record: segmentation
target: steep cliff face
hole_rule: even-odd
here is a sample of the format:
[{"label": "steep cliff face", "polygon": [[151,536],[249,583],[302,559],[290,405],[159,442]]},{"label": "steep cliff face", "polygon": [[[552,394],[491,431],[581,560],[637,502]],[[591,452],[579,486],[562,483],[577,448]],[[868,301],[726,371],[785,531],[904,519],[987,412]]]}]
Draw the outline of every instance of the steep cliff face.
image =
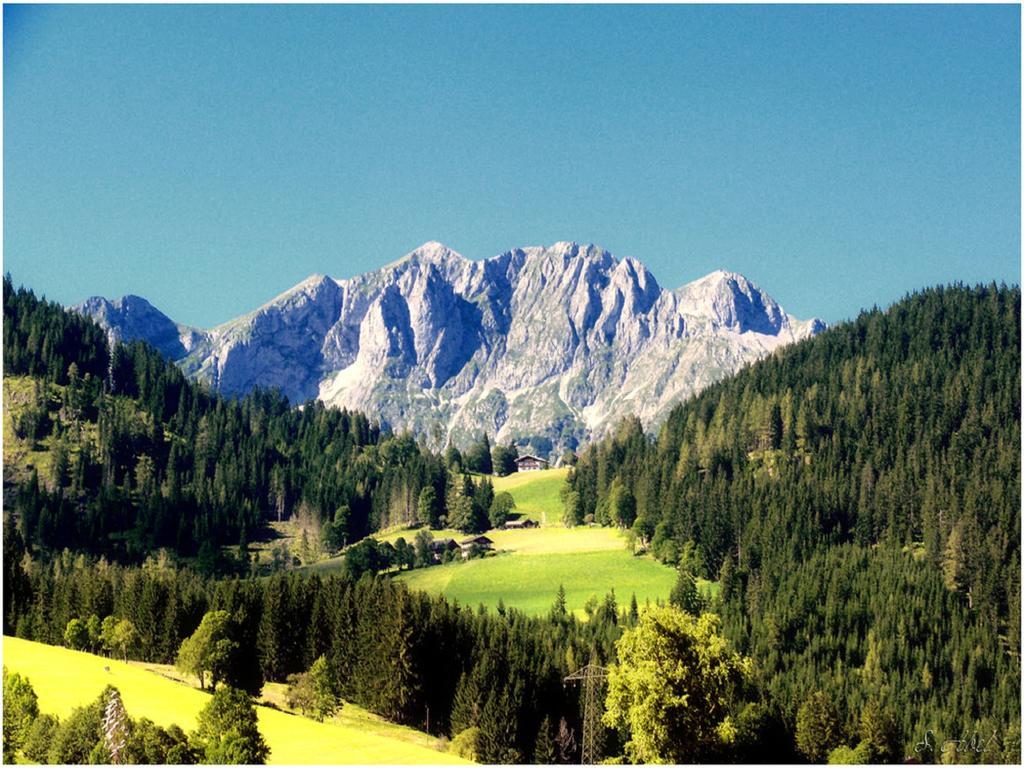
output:
[{"label": "steep cliff face", "polygon": [[821,320],[798,321],[744,276],[720,270],[674,291],[662,289],[644,265],[630,257],[620,260],[596,246],[562,242],[547,248],[519,248],[484,261],[471,261],[438,243],[428,243],[381,269],[345,281],[314,275],[252,313],[205,332],[179,326],[137,296],[112,302],[95,297],[74,308],[99,320],[117,339],[145,338],[194,376],[225,393],[244,393],[256,386],[280,388],[294,403],[317,397],[329,404],[363,410],[397,430],[410,429],[439,445],[450,438],[464,444],[485,430],[499,440],[514,440],[548,455],[608,429],[621,417],[635,412],[648,424],[657,423],[676,402],[781,346],[824,330]]}]

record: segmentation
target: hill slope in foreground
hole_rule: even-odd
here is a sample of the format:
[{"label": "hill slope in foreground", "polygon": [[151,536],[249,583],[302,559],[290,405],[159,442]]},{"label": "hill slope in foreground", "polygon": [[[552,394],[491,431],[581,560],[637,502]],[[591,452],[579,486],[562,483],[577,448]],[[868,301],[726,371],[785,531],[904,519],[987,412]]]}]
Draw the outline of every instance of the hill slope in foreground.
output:
[{"label": "hill slope in foreground", "polygon": [[[146,717],[165,727],[176,723],[188,732],[196,727],[196,715],[209,700],[208,694],[167,678],[139,663],[127,663],[72,650],[5,636],[3,640],[3,661],[8,670],[28,676],[38,696],[40,711],[64,718],[75,708],[92,702],[108,683],[119,688],[127,711],[133,718]],[[257,706],[259,727],[271,750],[268,764],[468,764],[463,759],[416,743],[431,738],[412,729],[376,721],[372,725],[354,720],[362,710],[347,706],[334,721],[322,723],[265,706]],[[380,731],[395,733],[394,737],[380,735]],[[74,681],[70,684],[68,675],[73,669]]]}]

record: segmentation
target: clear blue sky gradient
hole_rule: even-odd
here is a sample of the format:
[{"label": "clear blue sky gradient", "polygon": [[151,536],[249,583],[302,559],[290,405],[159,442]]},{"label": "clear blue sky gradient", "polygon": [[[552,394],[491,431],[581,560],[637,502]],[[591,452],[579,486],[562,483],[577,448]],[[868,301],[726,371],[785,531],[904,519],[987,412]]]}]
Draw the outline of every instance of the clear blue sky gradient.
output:
[{"label": "clear blue sky gradient", "polygon": [[838,321],[874,304],[886,305],[912,289],[947,281],[1020,281],[1020,12],[1018,6],[858,7],[172,7],[4,6],[4,267],[19,281],[65,304],[93,295],[141,294],[178,321],[207,327],[249,311],[313,272],[343,278],[381,266],[428,240],[440,240],[472,259],[491,256],[513,247],[577,239],[642,259],[665,287],[675,287],[720,267],[745,273],[796,315]]}]

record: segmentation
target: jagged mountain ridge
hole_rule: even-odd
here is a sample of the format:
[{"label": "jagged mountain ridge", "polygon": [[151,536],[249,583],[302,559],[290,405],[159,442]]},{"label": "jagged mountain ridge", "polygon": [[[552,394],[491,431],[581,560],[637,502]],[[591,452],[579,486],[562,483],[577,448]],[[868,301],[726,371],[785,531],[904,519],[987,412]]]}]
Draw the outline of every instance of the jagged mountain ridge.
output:
[{"label": "jagged mountain ridge", "polygon": [[648,269],[634,258],[617,259],[597,246],[563,242],[547,247],[518,248],[483,261],[472,261],[433,241],[378,270],[345,280],[314,275],[251,313],[206,331],[177,324],[137,296],[112,301],[94,297],[73,308],[96,319],[115,339],[146,339],[193,376],[228,394],[246,393],[257,386],[279,388],[296,404],[312,398],[373,414],[395,430],[409,429],[439,446],[449,439],[464,444],[486,430],[498,440],[512,440],[548,455],[605,431],[624,415],[636,412],[648,426],[659,422],[676,402],[781,346],[822,331],[821,320],[798,321],[744,276],[719,270],[674,291],[662,289]]}]

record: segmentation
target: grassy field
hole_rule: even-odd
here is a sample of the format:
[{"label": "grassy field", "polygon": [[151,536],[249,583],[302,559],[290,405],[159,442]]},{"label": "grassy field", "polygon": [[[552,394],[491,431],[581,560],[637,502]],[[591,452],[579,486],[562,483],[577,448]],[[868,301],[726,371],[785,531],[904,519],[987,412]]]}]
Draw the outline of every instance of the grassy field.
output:
[{"label": "grassy field", "polygon": [[516,510],[523,518],[536,520],[543,525],[561,525],[561,504],[560,493],[568,473],[568,467],[554,469],[517,473],[504,477],[493,478],[495,492],[506,491],[511,493],[516,503]]},{"label": "grassy field", "polygon": [[515,607],[530,615],[543,614],[550,609],[560,584],[564,586],[568,608],[579,614],[590,595],[601,599],[613,588],[620,605],[627,605],[633,594],[640,603],[667,598],[676,579],[675,571],[648,558],[633,556],[621,546],[615,550],[575,551],[547,554],[513,552],[492,557],[409,571],[397,577],[412,588],[446,596],[474,606],[480,603],[493,608],[501,599],[507,607]]},{"label": "grassy field", "polygon": [[[3,640],[3,659],[5,667],[28,677],[38,695],[41,711],[64,717],[74,708],[94,700],[108,683],[120,689],[127,712],[134,717],[146,717],[163,726],[176,723],[187,731],[195,727],[197,713],[210,700],[208,695],[179,681],[173,668],[124,662],[5,636]],[[323,723],[264,706],[258,706],[259,728],[271,749],[269,764],[466,764],[462,759],[430,747],[441,745],[439,741],[423,733],[387,722],[351,705],[346,705],[338,717]],[[266,699],[277,704],[283,696],[283,687],[270,685],[265,692]]]},{"label": "grassy field", "polygon": [[[515,552],[521,554],[551,554],[623,549],[626,545],[625,540],[619,531],[611,528],[591,527],[564,528],[560,527],[504,530],[490,530],[485,535],[494,541],[496,550]],[[404,537],[408,543],[412,543],[417,531],[406,529],[382,534],[375,534],[376,539],[393,543],[400,537]],[[451,529],[430,531],[435,539],[453,538],[457,541],[467,538],[467,534]]]}]

